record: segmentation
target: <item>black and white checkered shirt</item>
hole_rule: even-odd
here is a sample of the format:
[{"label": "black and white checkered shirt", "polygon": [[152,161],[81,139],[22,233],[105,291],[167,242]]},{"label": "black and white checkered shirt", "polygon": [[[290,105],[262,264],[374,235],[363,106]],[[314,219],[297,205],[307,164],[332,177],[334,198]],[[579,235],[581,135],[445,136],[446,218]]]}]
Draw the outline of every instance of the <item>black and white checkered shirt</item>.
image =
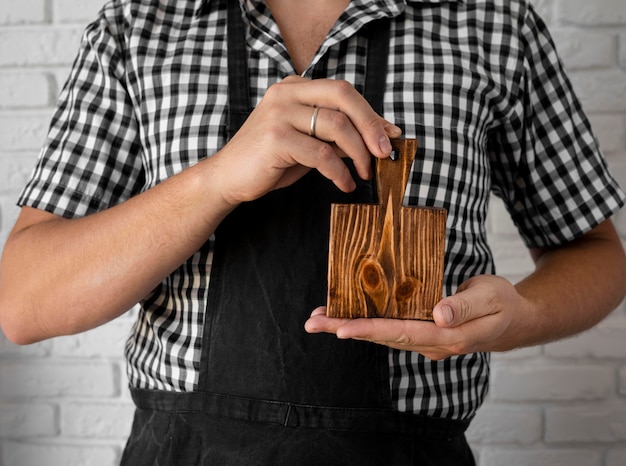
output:
[{"label": "black and white checkered shirt", "polygon": [[[459,284],[473,275],[494,273],[492,254],[486,241],[485,224],[490,192],[502,197],[527,246],[555,246],[581,235],[618,210],[624,201],[622,192],[608,174],[593,135],[568,82],[545,26],[525,0],[402,1],[394,0],[353,0],[331,31],[304,76],[311,76],[312,65],[325,67],[327,77],[347,80],[363,90],[365,41],[355,33],[367,22],[386,16],[392,16],[389,65],[385,91],[384,117],[402,127],[405,136],[419,138],[420,147],[405,198],[409,204],[448,208],[445,293],[451,295]],[[227,96],[226,1],[209,1],[200,11],[201,0],[112,0],[83,35],[81,50],[65,87],[37,168],[18,202],[68,217],[83,216],[121,203],[219,150],[224,145]],[[192,392],[197,384],[206,305],[211,255],[195,254],[143,301],[135,330],[127,345],[129,378],[134,387]],[[473,354],[433,362],[415,353],[389,350],[391,393],[397,410],[464,420],[472,416],[487,392],[489,355]],[[271,84],[295,72],[277,27],[263,2],[249,0],[241,2],[249,29],[248,48],[253,103],[257,103]]]}]

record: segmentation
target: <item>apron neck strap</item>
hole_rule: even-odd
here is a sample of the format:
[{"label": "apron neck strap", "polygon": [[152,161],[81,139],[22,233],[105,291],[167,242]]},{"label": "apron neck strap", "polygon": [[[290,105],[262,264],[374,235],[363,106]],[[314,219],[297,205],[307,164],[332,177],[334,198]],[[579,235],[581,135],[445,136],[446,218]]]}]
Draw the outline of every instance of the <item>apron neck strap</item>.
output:
[{"label": "apron neck strap", "polygon": [[[239,1],[228,1],[228,28],[227,32],[228,60],[228,108],[227,135],[229,140],[237,132],[252,110],[250,91],[249,73],[247,63],[246,38],[245,26],[243,21]],[[389,19],[385,18],[368,23],[363,29],[363,33],[368,39],[364,96],[376,112],[382,115],[389,45]]]}]

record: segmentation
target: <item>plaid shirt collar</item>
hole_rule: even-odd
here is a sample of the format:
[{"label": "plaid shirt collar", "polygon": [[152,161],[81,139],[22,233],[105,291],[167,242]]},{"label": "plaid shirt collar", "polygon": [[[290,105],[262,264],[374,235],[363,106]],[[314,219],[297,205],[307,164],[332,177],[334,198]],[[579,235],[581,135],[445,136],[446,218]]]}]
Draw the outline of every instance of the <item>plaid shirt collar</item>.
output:
[{"label": "plaid shirt collar", "polygon": [[[378,9],[382,12],[386,12],[387,13],[381,16],[394,16],[402,12],[407,3],[425,3],[429,4],[446,3],[464,3],[466,0],[402,0],[398,1],[394,0],[382,0],[374,2],[370,2],[359,0],[351,2],[365,5],[372,9]],[[206,14],[208,3],[212,0],[202,0],[196,11],[196,18]],[[246,9],[253,8],[257,8],[259,4],[263,4],[264,2],[260,0],[240,0]]]},{"label": "plaid shirt collar", "polygon": [[[364,26],[370,22],[384,18],[391,18],[401,15],[406,7],[408,1],[400,0],[379,0],[375,1],[363,0],[351,0],[345,14],[330,31],[308,68],[304,72],[302,76],[306,76],[308,72],[327,51],[331,47],[355,34]],[[264,1],[258,0],[239,0],[246,20],[250,26],[248,38],[248,45],[251,49],[268,55],[280,65],[287,76],[296,72],[293,68],[289,54],[280,35],[278,27]],[[430,4],[451,3],[461,3],[462,0],[414,0],[414,3]],[[196,17],[201,17],[208,12],[210,0],[203,0],[196,12]]]}]

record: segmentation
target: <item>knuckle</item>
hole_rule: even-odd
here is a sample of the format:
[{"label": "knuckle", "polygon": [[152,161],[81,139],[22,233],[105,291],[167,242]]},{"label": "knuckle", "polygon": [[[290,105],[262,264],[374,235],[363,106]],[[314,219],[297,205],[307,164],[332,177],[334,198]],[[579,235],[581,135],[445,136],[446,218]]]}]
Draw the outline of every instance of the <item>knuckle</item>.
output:
[{"label": "knuckle", "polygon": [[282,102],[284,100],[285,94],[287,91],[287,86],[285,82],[279,82],[271,85],[266,91],[264,95],[264,99],[272,101]]},{"label": "knuckle", "polygon": [[471,306],[468,300],[461,298],[458,303],[458,305],[456,310],[458,314],[455,319],[455,321],[465,322],[471,318]]},{"label": "knuckle", "polygon": [[264,126],[262,134],[261,139],[266,147],[281,147],[282,144],[285,138],[285,129],[278,124],[271,123]]},{"label": "knuckle", "polygon": [[501,306],[500,300],[496,294],[489,296],[486,302],[486,311],[488,315],[492,315],[497,313],[500,312]]},{"label": "knuckle", "polygon": [[380,128],[382,128],[381,121],[379,117],[375,115],[373,115],[370,119],[365,122],[365,126],[366,130],[376,130]]},{"label": "knuckle", "polygon": [[405,347],[409,347],[413,346],[414,342],[410,335],[408,333],[404,332],[397,336],[393,343]]},{"label": "knuckle", "polygon": [[341,112],[332,112],[329,123],[332,128],[336,131],[344,131],[348,128],[351,123],[347,115]]},{"label": "knuckle", "polygon": [[302,78],[302,77],[295,75],[289,75],[282,79],[281,83],[286,83],[299,82]]},{"label": "knuckle", "polygon": [[316,158],[322,165],[332,160],[336,155],[333,149],[328,143],[322,143],[318,145]]},{"label": "knuckle", "polygon": [[336,81],[335,81],[337,92],[342,96],[347,96],[352,94],[356,91],[354,87],[349,81],[345,80],[338,80]]},{"label": "knuckle", "polygon": [[435,361],[439,361],[445,359],[447,356],[441,353],[435,352],[425,352],[423,355],[430,360]]},{"label": "knuckle", "polygon": [[471,350],[467,344],[460,342],[450,346],[449,351],[450,349],[450,355],[458,355],[467,354],[471,352]]}]

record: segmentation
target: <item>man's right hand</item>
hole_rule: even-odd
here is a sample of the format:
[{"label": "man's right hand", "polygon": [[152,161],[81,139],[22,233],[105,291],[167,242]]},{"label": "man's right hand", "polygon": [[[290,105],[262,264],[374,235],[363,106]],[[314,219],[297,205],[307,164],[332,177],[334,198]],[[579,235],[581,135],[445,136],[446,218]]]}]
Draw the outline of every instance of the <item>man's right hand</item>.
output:
[{"label": "man's right hand", "polygon": [[[361,95],[347,82],[327,80],[310,81],[300,77],[290,77],[271,88],[237,134],[222,150],[212,156],[119,205],[82,218],[66,219],[45,211],[27,207],[23,209],[5,245],[0,272],[0,324],[7,337],[17,343],[28,343],[60,335],[80,332],[114,319],[148,294],[204,244],[227,214],[239,203],[255,199],[272,190],[291,184],[311,169],[317,169],[344,191],[352,190],[355,184],[341,157],[351,157],[360,177],[371,178],[371,156],[384,157],[390,154],[389,137],[399,137],[400,130],[376,114]],[[315,106],[319,107],[315,128],[315,138],[310,135],[311,119]]]},{"label": "man's right hand", "polygon": [[[289,185],[302,176],[310,169],[316,169],[335,184],[340,189],[349,193],[356,185],[341,157],[352,159],[360,178],[371,179],[371,156],[386,157],[391,153],[390,137],[399,137],[402,130],[378,115],[349,82],[324,79],[310,80],[297,76],[291,76],[272,86],[235,136],[214,158],[219,159],[219,166],[228,176],[222,178],[221,191],[228,202],[234,204],[255,199],[274,189]],[[315,127],[315,135],[310,134],[313,113],[319,107]]]}]

